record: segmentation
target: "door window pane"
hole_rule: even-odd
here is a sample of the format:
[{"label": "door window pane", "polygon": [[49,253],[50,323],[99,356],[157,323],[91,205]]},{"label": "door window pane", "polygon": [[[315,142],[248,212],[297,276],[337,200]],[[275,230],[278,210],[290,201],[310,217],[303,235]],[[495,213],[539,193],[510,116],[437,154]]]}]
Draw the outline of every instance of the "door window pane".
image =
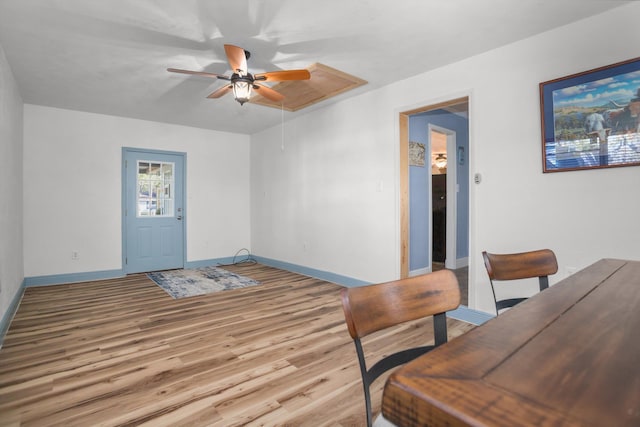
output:
[{"label": "door window pane", "polygon": [[138,161],[137,168],[137,193],[136,197],[137,217],[151,217],[155,216],[174,217],[174,207],[173,190],[175,181],[173,172],[174,170],[174,163],[155,162],[147,161]]}]

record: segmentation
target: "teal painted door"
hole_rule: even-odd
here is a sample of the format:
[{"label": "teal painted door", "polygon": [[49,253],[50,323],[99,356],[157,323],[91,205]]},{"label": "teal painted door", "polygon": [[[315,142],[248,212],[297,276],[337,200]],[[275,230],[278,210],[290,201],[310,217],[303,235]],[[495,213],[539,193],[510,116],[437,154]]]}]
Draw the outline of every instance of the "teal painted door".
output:
[{"label": "teal painted door", "polygon": [[123,153],[124,183],[123,188],[124,260],[124,269],[126,274],[180,268],[184,267],[184,189],[185,163],[184,154],[158,151],[148,151],[124,148]]}]

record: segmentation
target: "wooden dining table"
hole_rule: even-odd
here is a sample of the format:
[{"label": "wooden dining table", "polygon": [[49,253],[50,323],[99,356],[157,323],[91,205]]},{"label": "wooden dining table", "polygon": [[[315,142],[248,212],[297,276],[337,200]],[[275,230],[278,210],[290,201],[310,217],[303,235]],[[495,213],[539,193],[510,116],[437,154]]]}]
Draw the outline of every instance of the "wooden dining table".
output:
[{"label": "wooden dining table", "polygon": [[399,426],[616,426],[640,426],[640,261],[603,259],[572,275],[480,326],[401,367],[388,378],[383,394],[382,413],[386,419]]}]

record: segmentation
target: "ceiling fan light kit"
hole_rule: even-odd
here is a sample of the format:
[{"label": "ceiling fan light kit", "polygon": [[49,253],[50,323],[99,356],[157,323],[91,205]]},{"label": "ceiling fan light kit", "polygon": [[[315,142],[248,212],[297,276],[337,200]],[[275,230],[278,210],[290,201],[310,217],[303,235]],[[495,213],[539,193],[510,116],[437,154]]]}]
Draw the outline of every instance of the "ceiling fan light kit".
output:
[{"label": "ceiling fan light kit", "polygon": [[254,75],[248,72],[247,60],[250,56],[250,52],[246,51],[242,48],[232,45],[224,45],[226,56],[233,72],[231,77],[219,74],[170,68],[166,70],[170,72],[197,75],[230,81],[230,83],[218,89],[209,95],[208,98],[218,98],[230,91],[233,92],[235,100],[242,105],[250,99],[253,90],[269,100],[279,102],[283,100],[284,96],[271,88],[258,82],[269,81],[308,80],[310,77],[310,72],[304,69],[296,70],[285,70],[262,73]]},{"label": "ceiling fan light kit", "polygon": [[446,168],[447,164],[447,158],[445,154],[443,153],[438,153],[434,160],[434,163],[437,168],[442,169]]},{"label": "ceiling fan light kit", "polygon": [[253,83],[250,78],[245,78],[241,77],[234,80],[232,84],[233,86],[233,92],[235,100],[242,105],[250,99],[252,92]]}]

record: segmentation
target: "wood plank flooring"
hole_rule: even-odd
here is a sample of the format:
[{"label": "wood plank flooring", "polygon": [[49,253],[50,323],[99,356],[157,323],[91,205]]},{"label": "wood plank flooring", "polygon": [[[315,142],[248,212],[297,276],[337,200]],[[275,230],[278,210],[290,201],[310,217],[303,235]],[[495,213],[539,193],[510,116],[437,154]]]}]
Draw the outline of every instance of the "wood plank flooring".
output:
[{"label": "wood plank flooring", "polygon": [[[346,328],[339,298],[340,285],[261,265],[224,267],[260,281],[261,285],[243,289],[175,300],[141,273],[117,279],[62,285],[28,288],[0,349],[0,426],[106,426],[125,425],[166,426],[237,426],[241,425],[292,426],[359,426],[365,424],[363,393],[354,347]],[[420,321],[377,334],[364,341],[365,350],[381,357],[398,346],[432,340],[430,321]],[[371,388],[374,412],[379,413],[384,376]],[[449,319],[450,339],[474,327],[469,324]]]}]

